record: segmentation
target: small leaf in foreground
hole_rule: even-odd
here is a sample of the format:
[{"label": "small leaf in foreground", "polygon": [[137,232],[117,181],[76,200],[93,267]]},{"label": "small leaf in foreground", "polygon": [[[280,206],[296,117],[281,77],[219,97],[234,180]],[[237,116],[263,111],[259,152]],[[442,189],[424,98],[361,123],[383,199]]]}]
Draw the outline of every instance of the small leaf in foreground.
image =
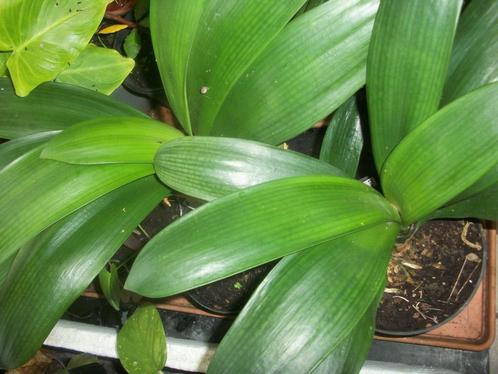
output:
[{"label": "small leaf in foreground", "polygon": [[117,340],[117,350],[120,361],[129,374],[153,374],[158,372],[164,367],[166,360],[166,339],[164,330],[161,319],[157,310],[153,305],[149,304],[138,308],[132,316],[128,319],[118,335]]},{"label": "small leaf in foreground", "polygon": [[137,31],[137,29],[133,29],[130,33],[125,39],[123,46],[127,56],[134,59],[138,54],[140,52],[141,46],[141,40],[140,35]]}]

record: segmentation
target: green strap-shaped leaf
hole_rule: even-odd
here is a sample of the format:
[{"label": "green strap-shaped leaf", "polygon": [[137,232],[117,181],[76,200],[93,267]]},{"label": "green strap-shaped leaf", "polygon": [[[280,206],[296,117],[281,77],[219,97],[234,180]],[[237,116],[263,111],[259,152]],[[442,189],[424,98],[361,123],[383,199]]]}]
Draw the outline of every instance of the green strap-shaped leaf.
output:
[{"label": "green strap-shaped leaf", "polygon": [[[206,133],[212,125],[214,118],[229,90],[250,64],[294,15],[305,0],[293,0],[278,2],[261,0],[253,1],[227,1],[221,0],[207,1],[199,0],[186,2],[182,0],[165,1],[151,0],[151,28],[155,52],[159,62],[159,67],[169,100],[175,113],[188,133]],[[163,17],[169,20],[165,23]]]},{"label": "green strap-shaped leaf", "polygon": [[437,111],[447,73],[457,21],[461,6],[461,0],[413,0],[409,1],[388,0],[382,1],[375,22],[367,63],[367,91],[374,158],[378,170],[380,171],[385,160],[395,146],[411,131],[431,115]]},{"label": "green strap-shaped leaf", "polygon": [[109,266],[109,270],[105,267],[101,270],[98,276],[99,280],[99,284],[102,291],[106,299],[109,303],[116,311],[120,311],[120,293],[119,276],[118,272],[117,267],[113,262]]},{"label": "green strap-shaped leaf", "polygon": [[124,57],[114,49],[104,48],[93,45],[88,45],[78,56],[74,62],[70,64],[68,68],[64,70],[56,77],[56,81],[76,85],[82,87],[108,95],[118,88],[134,67],[135,63],[133,59]]},{"label": "green strap-shaped leaf", "polygon": [[375,328],[375,317],[378,303],[378,299],[374,301],[362,318],[350,332],[348,337],[341,341],[333,352],[318,365],[313,371],[314,374],[349,373],[358,373],[363,365],[369,351]]},{"label": "green strap-shaped leaf", "polygon": [[160,316],[154,305],[148,304],[149,305],[140,306],[126,322],[120,331],[117,338],[117,350],[120,361],[125,369],[130,374],[160,373],[166,362],[166,339],[163,324]]},{"label": "green strap-shaped leaf", "polygon": [[1,170],[12,162],[19,158],[25,153],[45,143],[56,135],[60,133],[60,131],[51,131],[45,132],[37,133],[29,135],[9,141],[0,145],[0,170]]},{"label": "green strap-shaped leaf", "polygon": [[400,210],[404,223],[409,224],[426,216],[449,201],[474,183],[495,167],[498,162],[498,127],[495,122],[498,117],[498,82],[478,89],[453,102],[431,117],[405,138],[387,159],[381,175],[383,190],[387,198],[397,206]]},{"label": "green strap-shaped leaf", "polygon": [[125,284],[125,288],[149,297],[157,297],[171,295],[200,286],[273,260],[333,239],[338,236],[376,224],[398,220],[397,214],[389,203],[373,189],[355,180],[329,176],[307,176],[282,179],[255,186],[232,194],[205,205],[170,225],[148,242],[137,258]]},{"label": "green strap-shaped leaf", "polygon": [[186,93],[186,84],[188,63],[197,29],[202,21],[201,17],[207,0],[186,1],[180,0],[165,1],[161,0],[150,0],[150,27],[155,56],[158,62],[158,66],[169,103],[180,123],[188,134],[192,136],[192,131]]},{"label": "green strap-shaped leaf", "polygon": [[146,118],[144,114],[125,104],[99,93],[73,86],[60,83],[46,83],[37,88],[26,98],[16,97],[9,78],[0,78],[0,137],[10,139],[40,132],[65,129],[79,122],[97,117],[130,116]]},{"label": "green strap-shaped leaf", "polygon": [[17,257],[7,280],[0,292],[0,355],[0,366],[11,368],[18,367],[30,358],[39,348],[59,318],[95,277],[106,263],[139,223],[168,192],[154,177],[150,176],[136,181],[119,188],[87,205],[49,228],[23,247]]},{"label": "green strap-shaped leaf", "polygon": [[498,2],[494,0],[471,1],[462,14],[457,30],[443,98],[443,103],[447,103],[485,84],[498,80]]},{"label": "green strap-shaped leaf", "polygon": [[191,50],[188,62],[187,83],[186,88],[189,112],[194,134],[201,135],[208,135],[216,117],[225,100],[232,88],[249,68],[251,64],[282,30],[306,1],[304,0],[269,1],[265,0],[238,1],[215,0],[206,2]]},{"label": "green strap-shaped leaf", "polygon": [[480,193],[494,185],[498,183],[498,162],[494,167],[489,170],[486,174],[465,190],[449,202],[451,203],[461,201]]},{"label": "green strap-shaped leaf", "polygon": [[162,143],[168,140],[184,136],[181,132],[166,124],[153,120],[130,117],[118,117],[114,118],[100,118],[79,123],[65,130],[46,145],[41,154],[42,158],[57,160],[74,164],[99,164],[122,163],[152,163],[155,155]]},{"label": "green strap-shaped leaf", "polygon": [[[353,362],[348,362],[348,355],[341,355],[341,350],[348,347],[358,325],[368,328],[364,333],[371,335],[373,327],[372,303],[378,303],[379,290],[384,287],[385,271],[399,226],[394,224],[382,224],[341,237],[284,259],[276,266],[259,287],[222,341],[208,369],[208,373],[310,373],[319,368],[330,355],[337,355],[334,362],[328,362],[328,373],[350,373],[358,370],[345,370],[351,363],[354,369],[360,367],[370,344],[370,338],[355,342],[361,355],[351,357]],[[369,311],[369,323],[365,326],[365,315]]]},{"label": "green strap-shaped leaf", "polygon": [[477,194],[460,201],[448,205],[436,211],[430,218],[465,218],[469,217],[498,221],[498,182],[496,184]]},{"label": "green strap-shaped leaf", "polygon": [[17,251],[19,247],[43,230],[60,219],[101,196],[127,183],[153,173],[152,165],[141,164],[119,165],[96,165],[88,166],[67,164],[56,161],[39,159],[42,145],[25,154],[5,168],[0,171],[0,188],[2,192],[0,203],[0,263]]},{"label": "green strap-shaped leaf", "polygon": [[292,176],[311,175],[315,174],[345,176],[340,170],[326,163],[298,153],[251,141],[227,138],[203,137],[194,136],[178,139],[165,143],[160,149],[155,158],[154,164],[157,175],[165,184],[185,194],[206,200],[211,200],[250,186],[273,180]]},{"label": "green strap-shaped leaf", "polygon": [[[330,0],[296,18],[280,33],[241,77],[226,99],[216,119],[210,134],[254,139],[276,145],[301,133],[336,109],[360,88],[365,82],[365,62],[374,18],[378,5],[378,0],[356,0],[350,1]],[[209,99],[209,90],[205,96]]]},{"label": "green strap-shaped leaf", "polygon": [[344,171],[348,176],[355,177],[363,145],[363,138],[359,114],[356,104],[356,98],[353,96],[337,110],[329,124],[322,143],[320,151],[320,159],[327,162]]},{"label": "green strap-shaped leaf", "polygon": [[27,96],[30,91],[41,83],[52,80],[74,60],[82,49],[87,45],[102,19],[106,7],[109,0],[57,0],[39,0],[37,1],[18,1],[16,6],[9,6],[13,1],[7,1],[7,6],[0,7],[2,23],[7,23],[0,30],[6,34],[1,36],[0,50],[14,51],[6,63],[19,96]]}]

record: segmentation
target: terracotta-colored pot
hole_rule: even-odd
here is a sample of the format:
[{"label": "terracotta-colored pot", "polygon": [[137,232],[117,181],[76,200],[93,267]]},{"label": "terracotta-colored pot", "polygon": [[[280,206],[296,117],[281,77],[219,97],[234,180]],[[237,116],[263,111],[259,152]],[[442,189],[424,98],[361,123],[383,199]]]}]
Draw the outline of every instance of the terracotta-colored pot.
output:
[{"label": "terracotta-colored pot", "polygon": [[485,350],[491,346],[495,338],[496,312],[496,228],[495,224],[487,223],[487,238],[488,242],[487,255],[487,263],[486,272],[478,289],[471,300],[458,316],[443,325],[424,334],[410,337],[392,337],[376,336],[375,339],[407,343],[418,344],[459,349],[477,351]]}]

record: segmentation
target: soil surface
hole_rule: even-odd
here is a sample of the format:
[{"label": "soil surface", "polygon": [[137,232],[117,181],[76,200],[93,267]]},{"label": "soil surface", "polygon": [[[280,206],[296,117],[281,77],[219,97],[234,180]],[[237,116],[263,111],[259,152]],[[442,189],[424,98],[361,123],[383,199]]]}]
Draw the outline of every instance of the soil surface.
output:
[{"label": "soil surface", "polygon": [[413,332],[431,327],[448,319],[462,307],[475,290],[481,273],[483,253],[482,233],[481,224],[465,221],[430,221],[422,226],[405,241],[397,244],[388,268],[386,288],[377,313],[376,327],[383,332]]}]

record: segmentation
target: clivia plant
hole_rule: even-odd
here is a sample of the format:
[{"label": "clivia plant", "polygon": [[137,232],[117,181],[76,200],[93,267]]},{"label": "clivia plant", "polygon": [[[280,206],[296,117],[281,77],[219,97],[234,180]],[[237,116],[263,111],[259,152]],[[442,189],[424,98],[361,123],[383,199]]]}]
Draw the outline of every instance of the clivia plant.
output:
[{"label": "clivia plant", "polygon": [[[395,238],[403,227],[433,217],[458,217],[497,218],[498,145],[498,93],[496,55],[497,2],[472,0],[461,15],[461,1],[411,1],[381,0],[321,1],[217,1],[151,0],[151,31],[156,57],[170,104],[184,132],[144,118],[140,113],[97,93],[57,83],[43,84],[24,99],[15,96],[7,78],[0,82],[0,136],[14,139],[0,146],[0,183],[2,187],[0,227],[0,365],[16,367],[33,355],[62,313],[98,273],[143,217],[164,197],[178,191],[210,202],[169,226],[147,243],[135,261],[124,287],[150,298],[180,293],[273,260],[282,258],[255,292],[220,345],[208,370],[213,373],[324,372],[359,372],[373,336],[375,311],[384,287],[385,272]],[[361,144],[352,95],[366,83],[372,148],[382,187],[382,193],[354,179]],[[330,153],[323,151],[323,159],[334,160],[335,165],[275,147],[340,107],[331,124],[324,146],[335,146]]]}]

